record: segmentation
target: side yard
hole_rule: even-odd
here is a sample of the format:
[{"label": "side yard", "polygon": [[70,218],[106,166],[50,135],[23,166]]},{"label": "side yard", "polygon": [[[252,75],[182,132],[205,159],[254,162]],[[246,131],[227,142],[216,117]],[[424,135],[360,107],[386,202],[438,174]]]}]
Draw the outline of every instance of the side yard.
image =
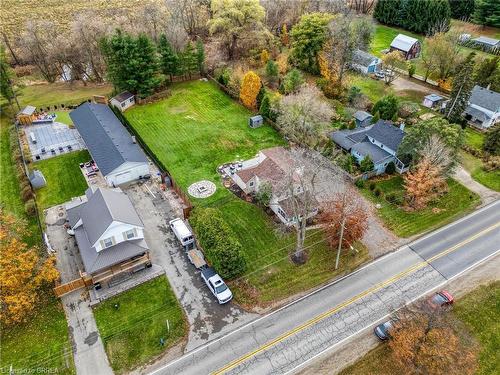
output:
[{"label": "side yard", "polygon": [[360,189],[362,194],[378,206],[377,213],[384,222],[393,232],[402,237],[407,237],[427,231],[450,222],[458,217],[466,214],[473,210],[480,202],[479,196],[452,179],[448,179],[448,192],[436,202],[432,203],[424,210],[416,211],[407,211],[402,207],[404,190],[403,185],[403,179],[400,175],[384,179],[376,179],[368,182]]},{"label": "side yard", "polygon": [[95,319],[111,365],[114,371],[120,374],[146,363],[180,341],[186,335],[188,327],[179,304],[165,277],[162,276],[140,285],[100,304],[94,310]]}]

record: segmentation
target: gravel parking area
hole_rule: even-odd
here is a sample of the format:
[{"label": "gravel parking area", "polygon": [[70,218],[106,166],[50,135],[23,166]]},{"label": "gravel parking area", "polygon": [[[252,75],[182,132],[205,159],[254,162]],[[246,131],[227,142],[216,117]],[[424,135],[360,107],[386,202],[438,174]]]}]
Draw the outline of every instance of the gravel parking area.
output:
[{"label": "gravel parking area", "polygon": [[185,312],[190,325],[189,337],[185,351],[191,350],[203,344],[239,327],[257,317],[259,315],[249,313],[231,303],[219,305],[202,280],[199,271],[192,265],[168,226],[168,222],[174,218],[182,216],[182,207],[170,191],[164,192],[159,189],[159,185],[152,180],[145,183],[132,185],[124,189],[134,205],[146,228],[145,236],[150,248],[152,262],[163,267],[170,283]]}]

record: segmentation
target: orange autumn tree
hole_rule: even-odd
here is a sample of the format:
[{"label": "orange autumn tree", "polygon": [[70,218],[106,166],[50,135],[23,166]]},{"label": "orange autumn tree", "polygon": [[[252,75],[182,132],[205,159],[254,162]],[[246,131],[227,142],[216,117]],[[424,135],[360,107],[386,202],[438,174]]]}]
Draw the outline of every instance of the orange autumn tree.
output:
[{"label": "orange autumn tree", "polygon": [[270,56],[269,52],[265,49],[263,49],[260,55],[261,64],[264,66],[269,61],[270,57]]},{"label": "orange autumn tree", "polygon": [[37,248],[28,246],[23,239],[27,234],[26,222],[0,210],[0,285],[2,293],[0,297],[1,313],[1,322],[6,325],[25,322],[29,317],[41,295],[43,288],[50,285],[59,278],[59,274],[55,267],[55,257],[41,259]]},{"label": "orange autumn tree", "polygon": [[332,200],[324,204],[322,211],[317,218],[322,225],[326,234],[328,245],[333,249],[337,249],[340,239],[340,231],[342,222],[344,222],[344,228],[342,244],[343,249],[347,248],[354,243],[362,238],[367,228],[367,213],[362,203],[357,196],[356,192],[347,187],[344,192],[336,194]]},{"label": "orange autumn tree", "polygon": [[465,327],[455,320],[452,316],[441,311],[417,311],[403,310],[393,328],[390,332],[391,338],[389,345],[393,362],[404,373],[438,375],[455,374],[473,375],[477,368],[477,344]]},{"label": "orange autumn tree", "polygon": [[262,86],[260,77],[256,73],[252,71],[248,71],[244,76],[242,81],[240,93],[240,98],[242,102],[247,108],[252,109],[256,109],[257,101],[257,97]]},{"label": "orange autumn tree", "polygon": [[287,24],[283,24],[282,28],[281,29],[280,36],[281,42],[284,46],[288,46],[289,44],[289,34],[287,28]]}]

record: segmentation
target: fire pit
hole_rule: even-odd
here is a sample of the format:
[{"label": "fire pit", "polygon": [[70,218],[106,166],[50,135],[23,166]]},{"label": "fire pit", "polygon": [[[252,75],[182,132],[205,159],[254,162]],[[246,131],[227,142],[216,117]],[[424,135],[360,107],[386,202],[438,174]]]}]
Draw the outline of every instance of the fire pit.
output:
[{"label": "fire pit", "polygon": [[214,194],[216,190],[216,187],[214,183],[210,181],[204,180],[197,182],[189,186],[188,191],[189,195],[196,198],[206,198]]}]

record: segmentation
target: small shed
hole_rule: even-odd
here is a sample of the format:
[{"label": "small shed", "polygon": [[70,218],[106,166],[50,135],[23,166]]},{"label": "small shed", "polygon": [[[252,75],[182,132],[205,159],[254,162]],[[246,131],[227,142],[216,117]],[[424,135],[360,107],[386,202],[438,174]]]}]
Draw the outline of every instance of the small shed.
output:
[{"label": "small shed", "polygon": [[30,182],[33,188],[34,189],[38,189],[43,187],[46,186],[46,182],[45,178],[43,174],[40,170],[34,170],[30,173],[29,178]]},{"label": "small shed", "polygon": [[424,97],[424,99],[422,105],[428,108],[432,108],[433,109],[438,107],[439,105],[445,98],[437,94],[434,94],[434,93]]},{"label": "small shed", "polygon": [[370,125],[371,121],[373,117],[370,113],[363,111],[359,111],[355,112],[353,116],[355,120],[356,127],[364,127]]},{"label": "small shed", "polygon": [[470,40],[476,46],[485,50],[489,50],[496,49],[500,48],[500,40],[483,36],[481,36]]},{"label": "small shed", "polygon": [[257,128],[263,125],[264,120],[262,116],[261,115],[257,115],[249,118],[248,124],[250,128]]},{"label": "small shed", "polygon": [[36,118],[36,113],[35,115],[36,107],[27,105],[21,112],[19,112],[16,117],[19,123],[25,125],[30,125]]},{"label": "small shed", "polygon": [[127,91],[126,91],[117,95],[110,100],[111,105],[112,105],[118,108],[123,112],[124,111],[135,104],[135,96],[131,93]]},{"label": "small shed", "polygon": [[421,44],[419,40],[415,38],[402,34],[398,34],[391,43],[390,48],[391,52],[395,50],[400,51],[404,56],[406,60],[417,58],[420,54],[421,48]]},{"label": "small shed", "polygon": [[356,70],[364,74],[368,74],[377,72],[380,68],[381,63],[381,59],[366,52],[358,49],[353,53],[353,57],[351,65],[352,69]]}]

